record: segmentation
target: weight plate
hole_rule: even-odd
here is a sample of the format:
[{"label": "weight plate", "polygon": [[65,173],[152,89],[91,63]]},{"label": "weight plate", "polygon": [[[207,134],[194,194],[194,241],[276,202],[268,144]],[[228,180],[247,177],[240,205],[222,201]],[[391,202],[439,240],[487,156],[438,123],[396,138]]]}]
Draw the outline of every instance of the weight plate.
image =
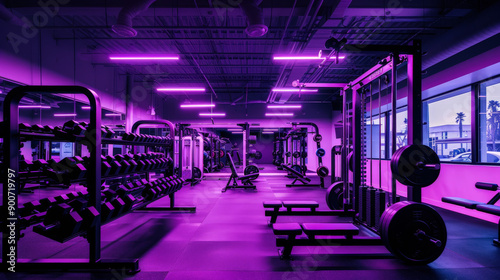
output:
[{"label": "weight plate", "polygon": [[316,152],[316,154],[318,157],[322,157],[325,156],[326,152],[323,148],[318,148]]},{"label": "weight plate", "polygon": [[302,173],[302,168],[298,165],[292,165],[291,168],[300,173]]},{"label": "weight plate", "polygon": [[394,204],[384,211],[381,218],[380,235],[386,247],[392,254],[406,262],[414,264],[427,264],[437,259],[443,253],[447,240],[447,233],[446,226],[441,216],[431,207],[425,204],[407,201],[399,202]]},{"label": "weight plate", "polygon": [[426,187],[434,183],[440,175],[440,161],[438,155],[430,147],[423,145],[409,145],[399,149],[391,158],[391,170],[394,177],[397,180],[402,184],[415,187]]},{"label": "weight plate", "polygon": [[201,169],[197,167],[193,167],[193,177],[194,179],[198,179],[201,178],[202,174],[201,170],[199,170]]},{"label": "weight plate", "polygon": [[257,140],[257,136],[255,135],[250,135],[248,139],[249,144],[256,144]]},{"label": "weight plate", "polygon": [[293,153],[293,157],[295,158],[299,158],[300,157],[300,153],[297,151]]},{"label": "weight plate", "polygon": [[259,169],[257,165],[253,164],[249,165],[247,165],[244,171],[244,175],[256,174],[255,175],[250,178],[250,180],[254,180],[258,178],[259,174]]},{"label": "weight plate", "polygon": [[318,143],[322,141],[322,135],[318,134],[317,134],[313,136],[313,140]]},{"label": "weight plate", "polygon": [[329,173],[329,169],[325,166],[321,166],[317,168],[317,174],[318,176],[323,178],[327,177]]},{"label": "weight plate", "polygon": [[305,151],[301,153],[301,157],[303,158],[307,158],[307,151],[306,153]]},{"label": "weight plate", "polygon": [[220,150],[219,153],[219,155],[222,159],[225,155],[225,151],[224,150]]},{"label": "weight plate", "polygon": [[255,159],[259,160],[262,159],[262,153],[259,151],[258,150],[255,154]]},{"label": "weight plate", "polygon": [[204,140],[203,143],[204,152],[205,151],[210,151],[210,142],[209,144],[208,140]]},{"label": "weight plate", "polygon": [[329,187],[326,192],[326,202],[328,206],[331,210],[339,210],[343,209],[343,196],[344,188],[343,183],[341,180],[340,182],[336,182]]},{"label": "weight plate", "polygon": [[354,155],[352,151],[348,154],[347,161],[348,167],[351,172],[354,172],[354,157],[353,159]]}]

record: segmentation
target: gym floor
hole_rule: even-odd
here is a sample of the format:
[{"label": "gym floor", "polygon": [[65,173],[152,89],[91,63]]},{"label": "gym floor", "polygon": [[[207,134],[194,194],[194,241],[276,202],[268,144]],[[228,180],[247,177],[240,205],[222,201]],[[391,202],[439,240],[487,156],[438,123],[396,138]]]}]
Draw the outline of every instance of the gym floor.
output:
[{"label": "gym floor", "polygon": [[[448,229],[448,243],[442,257],[427,266],[409,266],[391,256],[383,246],[305,247],[294,247],[292,261],[280,260],[275,243],[275,236],[267,223],[262,202],[266,200],[315,200],[320,202],[320,209],[326,209],[324,198],[325,190],[315,187],[286,188],[285,184],[292,181],[284,176],[260,176],[256,182],[257,190],[229,190],[225,193],[220,193],[228,178],[209,177],[194,187],[186,186],[177,193],[176,205],[197,205],[196,213],[137,212],[125,216],[103,227],[102,236],[103,258],[140,258],[141,273],[127,277],[121,270],[110,273],[68,273],[16,274],[16,279],[160,279],[173,280],[202,279],[288,279],[292,280],[319,279],[498,279],[500,272],[500,249],[492,245],[492,239],[497,236],[497,225],[440,209]],[[19,246],[21,258],[84,258],[88,250],[85,240],[78,238],[63,244],[59,244],[29,231]],[[332,217],[279,217],[277,222],[322,222],[349,221],[349,219]],[[168,197],[156,202],[150,206],[168,206]],[[276,167],[266,166],[262,173],[276,173]]]}]

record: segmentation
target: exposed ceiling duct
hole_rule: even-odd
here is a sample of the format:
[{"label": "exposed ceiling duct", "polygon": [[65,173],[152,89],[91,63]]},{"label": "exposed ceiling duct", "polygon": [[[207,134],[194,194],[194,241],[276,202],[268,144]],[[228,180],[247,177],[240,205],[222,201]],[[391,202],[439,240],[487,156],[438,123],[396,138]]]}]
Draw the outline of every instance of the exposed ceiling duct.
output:
[{"label": "exposed ceiling duct", "polygon": [[258,6],[263,0],[243,0],[240,5],[240,7],[245,14],[247,18],[247,27],[245,30],[246,34],[251,37],[261,37],[265,35],[268,31],[268,27],[264,23],[264,18],[262,9]]},{"label": "exposed ceiling duct", "polygon": [[135,17],[149,8],[156,0],[129,0],[126,4],[121,10],[118,16],[117,22],[112,26],[112,30],[117,34],[123,37],[134,37],[137,35],[137,31],[133,28],[132,21]]}]

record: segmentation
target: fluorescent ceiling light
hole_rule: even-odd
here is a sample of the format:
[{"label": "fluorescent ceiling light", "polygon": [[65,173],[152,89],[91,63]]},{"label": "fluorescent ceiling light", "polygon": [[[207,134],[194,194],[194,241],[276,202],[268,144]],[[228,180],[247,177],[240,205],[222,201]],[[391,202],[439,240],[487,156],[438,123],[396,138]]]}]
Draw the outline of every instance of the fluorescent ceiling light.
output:
[{"label": "fluorescent ceiling light", "polygon": [[179,57],[177,56],[166,56],[158,55],[146,56],[148,55],[142,56],[133,56],[117,55],[108,56],[110,60],[140,60],[138,61],[145,60],[179,60]]},{"label": "fluorescent ceiling light", "polygon": [[160,92],[180,92],[184,91],[197,92],[205,92],[205,88],[157,88],[156,90]]},{"label": "fluorescent ceiling light", "polygon": [[262,134],[273,134],[276,132],[268,131],[263,131]]},{"label": "fluorescent ceiling light", "polygon": [[57,113],[53,115],[55,116],[53,117],[73,117],[78,115],[75,113]]},{"label": "fluorescent ceiling light", "polygon": [[303,106],[301,105],[268,105],[267,108],[270,109],[282,109],[286,108],[295,109],[299,109]]},{"label": "fluorescent ceiling light", "polygon": [[294,88],[273,88],[272,91],[275,92],[318,92],[318,89],[312,89]]},{"label": "fluorescent ceiling light", "polygon": [[227,129],[227,131],[236,132],[242,132],[242,129]]},{"label": "fluorescent ceiling light", "polygon": [[24,109],[48,109],[52,108],[50,106],[40,105],[20,105],[19,108]]},{"label": "fluorescent ceiling light", "polygon": [[265,116],[292,116],[295,114],[291,113],[266,113]]},{"label": "fluorescent ceiling light", "polygon": [[227,115],[224,113],[199,113],[199,116],[203,116],[214,117],[214,116],[219,117],[223,117]]},{"label": "fluorescent ceiling light", "polygon": [[84,110],[89,110],[92,108],[89,106],[82,106],[81,109]]},{"label": "fluorescent ceiling light", "polygon": [[183,108],[204,108],[215,107],[215,104],[181,104],[180,107]]},{"label": "fluorescent ceiling light", "polygon": [[105,116],[120,116],[123,114],[115,113],[106,113]]},{"label": "fluorescent ceiling light", "polygon": [[[324,60],[325,58],[326,57],[312,56],[274,56],[273,59],[276,60]],[[343,59],[346,57],[344,56],[339,56],[339,59]],[[336,57],[330,57],[330,59],[336,59]]]}]

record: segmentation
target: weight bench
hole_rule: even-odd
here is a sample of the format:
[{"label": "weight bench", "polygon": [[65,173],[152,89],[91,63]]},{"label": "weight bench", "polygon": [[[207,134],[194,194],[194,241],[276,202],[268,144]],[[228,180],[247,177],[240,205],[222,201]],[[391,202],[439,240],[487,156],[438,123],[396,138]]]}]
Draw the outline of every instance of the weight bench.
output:
[{"label": "weight bench", "polygon": [[[494,205],[500,198],[500,192],[497,192],[493,198],[486,203],[458,197],[442,197],[443,202],[465,207],[470,209],[474,209],[483,212],[495,215],[500,216],[500,206]],[[477,182],[475,185],[476,188],[481,189],[492,191],[497,191],[499,188],[497,184]],[[493,244],[500,247],[500,222],[499,220],[498,229],[498,238],[493,240]]]},{"label": "weight bench", "polygon": [[[350,217],[354,216],[354,211],[350,210],[317,210],[319,203],[315,201],[282,201],[274,200],[272,201],[264,201],[263,204],[264,208],[268,208],[265,211],[265,216],[271,217],[269,224],[272,225],[277,222],[277,216],[333,216]],[[282,209],[282,205],[285,209]],[[294,211],[293,209],[297,209]]]},{"label": "weight bench", "polygon": [[[291,176],[295,179],[292,183],[293,184],[287,184],[286,187],[300,186],[304,186],[317,187],[317,186],[321,187],[321,185],[319,184],[310,184],[311,180],[312,179],[308,178],[304,175],[288,166],[284,164],[281,164],[282,168],[288,171]],[[303,184],[297,184],[297,181],[301,182]]]},{"label": "weight bench", "polygon": [[[329,246],[352,245],[382,245],[382,240],[378,237],[359,237],[353,238],[359,234],[359,228],[351,223],[304,223],[301,225],[298,223],[278,223],[273,225],[273,233],[278,236],[276,239],[276,246],[284,248],[278,252],[281,259],[290,259],[292,250],[294,246]],[[317,238],[317,236],[323,236],[323,238]],[[303,232],[306,236],[301,236]],[[328,236],[330,238],[324,238]]]},{"label": "weight bench", "polygon": [[[234,163],[230,154],[227,154],[228,162],[230,166],[231,170],[231,175],[225,187],[223,188],[222,192],[224,192],[231,188],[242,188],[246,189],[250,188],[252,189],[256,189],[256,187],[251,181],[251,179],[256,175],[252,174],[242,176],[238,176]],[[238,184],[238,181],[241,181],[242,184]]]}]

